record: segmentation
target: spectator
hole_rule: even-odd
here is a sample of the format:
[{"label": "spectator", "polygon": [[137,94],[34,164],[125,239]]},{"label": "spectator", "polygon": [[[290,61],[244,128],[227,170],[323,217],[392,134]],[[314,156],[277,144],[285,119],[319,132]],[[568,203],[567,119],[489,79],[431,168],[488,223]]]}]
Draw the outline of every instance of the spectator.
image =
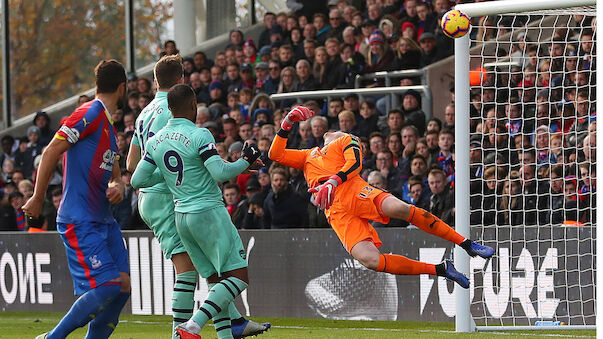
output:
[{"label": "spectator", "polygon": [[[297,83],[296,72],[294,68],[289,66],[282,69],[280,77],[280,82],[278,86],[277,93],[286,93],[293,92],[295,87],[297,87]],[[294,100],[281,100],[279,106],[281,108],[290,107],[294,102]]]},{"label": "spectator", "polygon": [[511,172],[508,178],[504,182],[503,194],[500,203],[500,214],[497,221],[501,224],[514,226],[523,224],[523,217],[525,212],[523,208],[523,200],[521,196],[521,187],[517,172]]},{"label": "spectator", "polygon": [[432,193],[430,201],[430,207],[429,211],[433,214],[437,216],[443,221],[449,225],[454,225],[454,193],[450,191],[450,187],[446,180],[446,175],[442,170],[434,169],[429,172],[428,179],[430,189]]},{"label": "spectator", "polygon": [[179,51],[176,46],[176,42],[173,40],[166,40],[164,43],[164,48],[162,52],[160,54],[160,58],[166,55],[174,55],[179,54]]},{"label": "spectator", "polygon": [[263,24],[264,22],[264,29],[261,33],[258,42],[258,46],[260,47],[268,45],[270,45],[270,31],[272,28],[276,23],[276,16],[274,13],[270,12],[266,12],[264,15]]},{"label": "spectator", "polygon": [[377,153],[376,162],[376,168],[386,179],[387,185],[387,190],[391,193],[398,197],[402,197],[402,172],[397,168],[393,166],[393,155],[389,150],[385,149]]},{"label": "spectator", "polygon": [[331,30],[331,26],[327,26],[327,18],[325,14],[321,13],[316,13],[313,17],[313,24],[316,30],[316,35],[315,39],[316,39],[319,45],[323,45],[328,37],[330,37],[329,31]]},{"label": "spectator", "polygon": [[339,120],[340,120],[339,115],[344,109],[343,106],[343,100],[340,98],[332,98],[328,103],[328,113],[326,117],[329,123],[329,129],[337,130],[340,129]]},{"label": "spectator", "polygon": [[359,113],[359,98],[357,94],[347,94],[344,98],[344,109],[347,110],[354,112],[357,116]]},{"label": "spectator", "polygon": [[449,103],[451,104],[446,105],[444,115],[445,120],[444,118],[443,128],[452,131],[456,130],[455,129],[455,107],[454,103]]},{"label": "spectator", "polygon": [[309,148],[317,147],[322,148],[324,145],[324,140],[323,136],[328,130],[328,122],[326,118],[322,116],[316,116],[311,119],[311,124],[312,136],[309,142]]},{"label": "spectator", "polygon": [[209,87],[210,99],[210,105],[217,104],[225,105],[226,104],[226,100],[224,90],[224,86],[222,82],[218,81],[212,81],[212,82]]},{"label": "spectator", "polygon": [[386,126],[382,128],[382,134],[387,135],[394,133],[400,133],[404,124],[404,116],[402,111],[398,109],[393,109],[388,112],[387,117]]},{"label": "spectator", "polygon": [[231,183],[226,183],[223,188],[223,196],[227,211],[231,217],[232,222],[237,228],[241,228],[243,225],[243,220],[247,211],[240,208],[246,199],[242,199],[240,191],[239,185]]},{"label": "spectator", "polygon": [[264,226],[264,198],[262,194],[256,194],[251,196],[249,200],[249,204],[246,215],[245,215],[242,228],[245,229],[257,229],[268,228]]},{"label": "spectator", "polygon": [[341,48],[341,52],[340,57],[342,62],[339,65],[339,73],[341,73],[342,77],[338,83],[338,87],[343,88],[353,88],[355,80],[357,75],[363,73],[365,66],[365,60],[364,56],[360,53],[355,51],[354,45],[345,43]]},{"label": "spectator", "polygon": [[339,128],[337,128],[343,132],[348,133],[350,133],[356,135],[358,135],[356,127],[356,122],[354,114],[350,111],[344,110],[339,113],[338,118],[338,124]]},{"label": "spectator", "polygon": [[151,81],[147,78],[142,77],[137,79],[137,89],[138,93],[148,93],[151,91],[152,85]]},{"label": "spectator", "polygon": [[33,122],[33,126],[34,125],[39,128],[39,137],[38,142],[40,145],[42,147],[46,146],[54,136],[55,131],[50,128],[50,119],[47,113],[43,111],[36,112]]},{"label": "spectator", "polygon": [[419,93],[413,90],[410,90],[404,93],[403,100],[404,122],[407,124],[411,124],[416,127],[420,135],[424,134],[425,128],[425,113],[421,109],[421,97]]},{"label": "spectator", "polygon": [[326,81],[327,77],[331,77],[326,73],[328,56],[326,48],[321,46],[315,50],[315,59],[313,65],[313,75],[316,80],[321,88],[326,88],[322,86]]},{"label": "spectator", "polygon": [[294,92],[301,91],[305,91],[316,90],[319,86],[319,85],[313,76],[311,70],[310,64],[306,59],[302,59],[297,62],[296,67],[296,74],[299,81],[293,86],[292,91]]},{"label": "spectator", "polygon": [[346,26],[346,23],[341,12],[337,9],[334,9],[329,12],[329,17],[330,29],[328,33],[329,37],[338,39],[340,41],[344,40],[342,35],[343,31]]},{"label": "spectator", "polygon": [[6,159],[14,160],[13,151],[13,147],[15,144],[15,139],[10,135],[4,135],[0,141],[1,143],[3,153],[0,156],[0,164],[3,164]]},{"label": "spectator", "polygon": [[418,35],[419,40],[421,36],[424,32],[434,33],[436,29],[437,25],[437,21],[431,10],[430,4],[425,2],[419,2],[416,6],[416,10],[418,21],[417,19]]},{"label": "spectator", "polygon": [[2,180],[5,184],[6,183],[12,180],[12,176],[16,168],[15,164],[15,160],[14,160],[7,158],[3,161],[2,168]]},{"label": "spectator", "polygon": [[409,199],[408,202],[416,206],[427,210],[429,209],[431,192],[426,188],[424,183],[425,179],[418,177],[413,176],[409,179],[407,184],[404,186],[407,186],[409,191],[408,196]]},{"label": "spectator", "polygon": [[387,138],[387,149],[392,153],[393,157],[393,166],[399,168],[400,160],[400,159],[402,155],[402,138],[400,134],[398,133],[391,133]]},{"label": "spectator", "polygon": [[225,47],[231,47],[235,48],[242,47],[244,39],[244,37],[243,32],[239,29],[235,29],[230,30],[229,37],[229,44]]},{"label": "spectator", "polygon": [[124,198],[120,203],[111,205],[111,211],[113,216],[119,225],[122,230],[127,229],[130,224],[133,214],[133,206],[132,200],[135,195],[135,191],[131,185],[131,178],[132,174],[127,171],[124,166],[121,170],[121,178],[123,182],[125,187],[124,192]]},{"label": "spectator", "polygon": [[298,228],[308,226],[308,218],[306,202],[301,197],[291,190],[288,182],[289,178],[289,172],[281,167],[276,167],[270,170],[270,180],[271,190],[265,200],[263,210],[264,227],[273,229],[292,228]]},{"label": "spectator", "polygon": [[201,72],[202,69],[206,67],[211,67],[212,62],[208,62],[207,57],[204,52],[198,51],[193,55],[193,64],[197,72]]},{"label": "spectator", "polygon": [[149,93],[142,93],[139,95],[138,104],[139,111],[141,111],[153,100],[153,96]]},{"label": "spectator", "polygon": [[25,202],[24,196],[21,192],[17,191],[9,194],[9,202],[13,209],[14,222],[15,222],[17,232],[18,231],[27,231],[26,223],[25,218],[26,218],[22,208]]},{"label": "spectator", "polygon": [[454,144],[454,132],[445,129],[440,132],[439,137],[438,146],[440,150],[439,154],[438,159],[439,164],[443,171],[446,175],[446,179],[449,184],[452,181],[455,169],[452,148]]},{"label": "spectator", "polygon": [[[34,168],[33,163],[34,157],[32,151],[28,147],[29,140],[26,136],[20,139],[19,147],[15,153],[15,167],[22,171],[26,178],[31,178]],[[12,175],[12,171],[10,174]]]},{"label": "spectator", "polygon": [[364,100],[360,105],[359,115],[357,118],[357,126],[356,131],[358,136],[365,137],[369,136],[371,132],[377,130],[377,126],[379,117],[376,113],[376,109],[375,102],[371,100]]},{"label": "spectator", "polygon": [[389,65],[391,64],[394,58],[394,54],[389,47],[385,45],[384,38],[383,34],[379,31],[375,31],[370,35],[369,42],[369,51],[367,57],[367,64],[365,69],[365,73],[370,73],[380,71],[387,70]]},{"label": "spectator", "polygon": [[290,147],[296,149],[307,149],[311,148],[312,129],[311,125],[311,121],[303,121],[299,123],[297,138],[289,138],[291,142]]},{"label": "spectator", "polygon": [[416,27],[413,23],[409,22],[404,22],[402,25],[401,29],[402,33],[402,37],[408,39],[412,41],[417,41],[417,31]]},{"label": "spectator", "polygon": [[398,70],[417,69],[421,67],[421,50],[415,41],[411,39],[403,36],[400,40],[398,49],[395,52],[395,56],[392,62],[388,68],[391,70]]},{"label": "spectator", "polygon": [[423,54],[421,60],[421,67],[424,67],[436,62],[444,58],[444,55],[440,52],[438,46],[436,45],[435,34],[428,32],[424,32],[421,36],[419,40],[420,45],[423,51]]}]

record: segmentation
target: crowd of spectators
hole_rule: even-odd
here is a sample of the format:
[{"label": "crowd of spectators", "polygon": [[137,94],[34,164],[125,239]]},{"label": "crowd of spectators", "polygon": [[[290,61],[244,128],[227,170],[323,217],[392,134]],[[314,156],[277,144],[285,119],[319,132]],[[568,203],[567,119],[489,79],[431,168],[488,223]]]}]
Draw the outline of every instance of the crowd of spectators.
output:
[{"label": "crowd of spectators", "polygon": [[[198,101],[197,126],[209,129],[216,139],[218,154],[228,162],[241,158],[242,143],[250,139],[258,144],[265,166],[255,175],[240,175],[231,182],[222,183],[224,201],[235,225],[240,229],[316,227],[328,227],[324,213],[314,207],[302,171],[271,162],[267,156],[272,140],[289,108],[298,103],[294,100],[272,101],[270,94],[322,89],[353,88],[356,75],[370,72],[421,68],[453,54],[453,40],[444,36],[439,27],[440,18],[453,4],[445,0],[425,1],[371,0],[362,1],[332,1],[292,2],[292,13],[266,13],[263,18],[264,28],[257,40],[246,38],[238,28],[230,31],[228,44],[210,59],[202,50],[183,60],[186,82],[196,91]],[[509,72],[486,70],[484,84],[471,90],[471,224],[539,224],[573,222],[592,223],[595,186],[595,93],[594,18],[575,15],[571,25],[555,30],[551,41],[535,43],[525,34],[513,34],[511,49],[496,52],[514,62]],[[403,94],[401,106],[384,112],[378,97],[361,100],[354,94],[328,100],[309,101],[302,103],[316,112],[316,117],[294,126],[287,147],[300,149],[324,146],[323,134],[332,128],[357,135],[363,143],[363,177],[372,185],[386,190],[400,198],[430,211],[450,224],[454,225],[454,126],[455,122],[454,91],[451,87],[450,101],[440,118],[427,119],[421,108],[421,94],[411,90]],[[16,139],[8,135],[2,137],[2,199],[0,203],[0,230],[28,230],[21,207],[32,193],[41,152],[54,135],[48,114],[38,111],[26,136]],[[131,174],[125,170],[125,162],[138,114],[154,98],[153,80],[129,74],[127,105],[111,115],[118,137],[122,178],[127,185],[126,198],[112,209],[122,229],[147,229],[137,212],[137,193],[129,184]],[[57,164],[38,227],[45,230],[55,230],[56,211],[61,200],[62,168]],[[473,18],[475,24],[490,21],[487,29],[472,30],[473,37],[478,43],[507,34],[516,20]],[[178,54],[175,41],[166,41],[162,55]],[[387,226],[408,226],[404,220],[391,220]],[[417,79],[401,79],[400,85],[413,85]],[[81,95],[78,105],[92,99]],[[376,80],[366,86],[382,85]]]}]

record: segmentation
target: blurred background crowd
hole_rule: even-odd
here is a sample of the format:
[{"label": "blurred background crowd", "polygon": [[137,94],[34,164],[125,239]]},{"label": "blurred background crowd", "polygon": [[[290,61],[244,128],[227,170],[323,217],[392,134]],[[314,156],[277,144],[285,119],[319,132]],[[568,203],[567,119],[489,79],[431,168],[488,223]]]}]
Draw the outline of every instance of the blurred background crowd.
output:
[{"label": "blurred background crowd", "polygon": [[[303,173],[271,162],[266,155],[282,120],[296,100],[271,100],[270,94],[315,90],[353,88],[356,75],[383,71],[419,69],[453,55],[454,41],[443,34],[439,24],[442,17],[454,4],[446,0],[369,0],[363,1],[332,0],[328,1],[289,1],[289,13],[266,13],[263,19],[264,29],[257,39],[245,37],[242,31],[233,29],[224,48],[212,56],[199,51],[183,59],[185,82],[197,92],[198,106],[196,124],[211,131],[215,138],[220,156],[229,162],[240,158],[243,141],[252,140],[257,143],[266,166],[256,175],[239,175],[235,180],[221,184],[225,203],[235,225],[241,229],[271,229],[328,226],[324,213],[312,205]],[[498,56],[509,56],[511,67],[485,72],[484,80],[471,90],[471,224],[534,225],[593,222],[596,138],[594,17],[572,15],[569,25],[555,29],[550,39],[536,44],[526,33],[511,34],[510,49],[497,49]],[[324,146],[323,134],[329,130],[340,130],[359,136],[363,144],[363,177],[372,185],[386,190],[406,201],[430,211],[450,224],[454,224],[455,89],[451,85],[449,93],[437,93],[451,98],[444,112],[433,112],[438,118],[428,118],[422,110],[420,93],[410,90],[401,95],[401,105],[387,110],[382,97],[359,97],[354,94],[328,100],[313,100],[301,103],[315,111],[316,117],[294,126],[287,147],[301,149]],[[32,194],[41,152],[54,135],[48,114],[38,111],[25,136],[5,136],[1,139],[2,197],[0,204],[0,231],[27,231],[21,207]],[[123,229],[147,229],[137,212],[137,192],[129,186],[130,173],[125,170],[125,163],[137,116],[154,97],[154,80],[130,74],[128,78],[128,97],[126,107],[111,114],[118,136],[122,177],[127,184],[125,201],[113,207],[114,216]],[[471,18],[479,28],[471,31],[474,44],[482,44],[529,24],[529,20],[513,17]],[[44,230],[54,230],[56,214],[62,195],[62,167],[59,163],[52,179],[40,224]],[[165,41],[163,55],[179,54],[175,41]],[[418,78],[402,78],[400,86],[418,84]],[[402,220],[392,220],[387,226],[409,226]],[[379,80],[367,83],[366,87],[383,86]],[[81,95],[79,104],[92,99]]]}]

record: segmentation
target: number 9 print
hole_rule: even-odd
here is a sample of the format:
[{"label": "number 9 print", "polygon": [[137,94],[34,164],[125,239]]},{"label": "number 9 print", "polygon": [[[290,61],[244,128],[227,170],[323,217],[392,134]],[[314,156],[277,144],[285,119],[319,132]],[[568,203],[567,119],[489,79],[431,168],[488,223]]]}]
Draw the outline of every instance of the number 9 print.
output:
[{"label": "number 9 print", "polygon": [[[182,186],[183,170],[183,162],[181,157],[175,150],[170,150],[165,153],[163,158],[166,168],[171,172],[177,174],[176,186]],[[175,165],[172,165],[171,160],[172,158],[175,159],[176,163]]]}]

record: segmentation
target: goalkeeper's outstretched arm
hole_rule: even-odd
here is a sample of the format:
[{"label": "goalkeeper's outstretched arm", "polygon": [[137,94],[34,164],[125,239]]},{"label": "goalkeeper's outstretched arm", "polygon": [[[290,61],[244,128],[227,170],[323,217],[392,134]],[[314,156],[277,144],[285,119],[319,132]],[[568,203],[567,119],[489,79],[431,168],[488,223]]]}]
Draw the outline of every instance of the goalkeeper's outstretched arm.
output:
[{"label": "goalkeeper's outstretched arm", "polygon": [[298,121],[304,121],[311,118],[314,114],[314,112],[307,108],[302,106],[297,106],[290,111],[282,122],[281,127],[274,139],[269,152],[269,158],[272,160],[287,166],[299,169],[303,169],[308,151],[310,150],[294,150],[286,149],[287,138],[294,123]]}]

